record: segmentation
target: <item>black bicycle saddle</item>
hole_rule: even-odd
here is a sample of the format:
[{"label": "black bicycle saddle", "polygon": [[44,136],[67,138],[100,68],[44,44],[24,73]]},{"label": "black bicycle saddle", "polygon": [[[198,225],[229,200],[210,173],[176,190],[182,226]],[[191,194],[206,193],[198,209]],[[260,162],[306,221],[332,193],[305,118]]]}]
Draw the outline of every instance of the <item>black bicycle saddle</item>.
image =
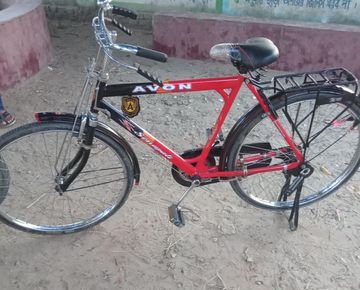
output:
[{"label": "black bicycle saddle", "polygon": [[271,40],[263,37],[258,37],[254,38],[250,38],[243,43],[225,43],[217,44],[211,48],[210,55],[213,59],[226,61],[229,60],[247,70],[251,71],[268,65],[274,62],[278,59],[279,55],[279,50]]}]

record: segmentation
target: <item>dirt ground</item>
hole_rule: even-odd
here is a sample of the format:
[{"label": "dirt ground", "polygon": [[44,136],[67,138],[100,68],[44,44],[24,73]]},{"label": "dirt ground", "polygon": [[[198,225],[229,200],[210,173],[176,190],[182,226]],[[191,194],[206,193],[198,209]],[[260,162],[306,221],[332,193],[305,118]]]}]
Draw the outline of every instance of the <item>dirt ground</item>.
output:
[{"label": "dirt ground", "polygon": [[[185,289],[190,290],[241,289],[307,290],[314,289],[360,289],[360,213],[359,173],[352,180],[330,197],[301,211],[299,231],[289,232],[285,214],[257,209],[238,198],[227,183],[212,185],[195,189],[183,203],[190,210],[186,215],[187,226],[179,229],[168,222],[167,209],[170,203],[180,197],[184,189],[173,181],[168,164],[150,152],[141,144],[131,142],[139,157],[142,172],[140,185],[134,188],[126,204],[111,218],[99,225],[84,232],[62,236],[43,236],[27,234],[0,224],[0,289],[6,290],[19,289],[103,290],[120,289],[132,290],[139,289]],[[54,58],[51,64],[36,76],[20,86],[7,92],[5,102],[9,110],[17,115],[17,126],[33,120],[33,111],[71,111],[76,97],[82,86],[87,58],[97,52],[90,24],[52,22],[50,27],[54,48]],[[222,104],[219,97],[211,93],[200,93],[193,96],[146,96],[141,101],[142,111],[135,121],[147,129],[154,135],[180,152],[206,142],[205,128],[210,126]],[[185,60],[171,58],[167,64],[158,64],[148,60],[136,59],[153,73],[165,79],[176,79],[228,75],[235,72],[231,66],[212,62]],[[227,126],[253,105],[254,101],[245,91],[238,99]],[[139,75],[112,67],[111,81],[143,81]],[[151,43],[151,32],[135,30],[135,36],[128,41],[149,47]],[[122,129],[112,124],[118,130],[123,133]]]}]

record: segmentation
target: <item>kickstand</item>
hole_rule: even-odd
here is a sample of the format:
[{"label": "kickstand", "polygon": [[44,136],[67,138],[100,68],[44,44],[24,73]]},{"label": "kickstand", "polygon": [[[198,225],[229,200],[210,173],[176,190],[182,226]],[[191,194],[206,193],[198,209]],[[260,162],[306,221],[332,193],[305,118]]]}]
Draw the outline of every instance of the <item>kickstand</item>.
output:
[{"label": "kickstand", "polygon": [[287,201],[289,186],[290,186],[291,176],[290,174],[286,174],[285,177],[286,177],[286,181],[283,187],[279,196],[278,197],[278,201]]},{"label": "kickstand", "polygon": [[289,227],[291,231],[297,230],[299,217],[300,197],[304,182],[305,178],[309,177],[314,171],[313,167],[310,164],[306,163],[301,166],[301,170],[296,178],[291,183],[291,175],[287,174],[285,175],[286,179],[285,183],[278,197],[278,201],[287,201],[287,197],[291,195],[296,191],[295,195],[290,215],[288,219]]},{"label": "kickstand", "polygon": [[292,208],[288,221],[289,223],[289,227],[291,231],[296,231],[298,226],[299,214],[299,205],[300,197],[304,181],[303,177],[302,179],[297,186],[296,192],[293,205]]}]

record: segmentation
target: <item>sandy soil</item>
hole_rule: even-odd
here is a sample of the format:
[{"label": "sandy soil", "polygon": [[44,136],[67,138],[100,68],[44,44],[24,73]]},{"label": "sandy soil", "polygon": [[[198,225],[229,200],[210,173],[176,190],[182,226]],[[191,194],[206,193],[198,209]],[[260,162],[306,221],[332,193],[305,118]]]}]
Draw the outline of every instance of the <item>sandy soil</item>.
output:
[{"label": "sandy soil", "polygon": [[[227,183],[213,185],[196,189],[185,201],[184,205],[192,210],[186,213],[187,225],[179,230],[168,222],[167,206],[182,194],[184,188],[173,181],[168,164],[151,154],[142,144],[132,143],[139,156],[142,173],[140,185],[134,188],[125,206],[107,221],[85,232],[63,236],[41,236],[22,233],[0,223],[0,289],[75,289],[79,290],[142,289],[214,289],[272,289],[276,290],[345,289],[360,289],[360,248],[358,240],[360,235],[359,174],[329,198],[301,211],[300,226],[297,232],[289,232],[285,214],[261,210],[248,205],[236,196]],[[33,111],[70,111],[82,85],[84,68],[87,58],[95,54],[96,47],[90,25],[75,23],[51,23],[51,31],[54,47],[54,59],[50,66],[23,85],[7,92],[6,102],[8,109],[17,115],[18,125],[33,120]],[[141,103],[142,111],[136,120],[161,140],[180,151],[195,147],[206,140],[205,130],[215,119],[214,111],[218,112],[222,104],[217,95],[201,93],[194,96],[158,97],[144,97]],[[215,76],[234,73],[234,69],[229,65],[198,61],[189,61],[171,58],[166,65],[138,59],[143,65],[164,79],[190,78],[204,76]],[[239,98],[227,124],[228,126],[253,105],[254,101],[245,91]],[[120,72],[112,67],[112,81],[144,81],[137,75],[126,71]],[[151,31],[137,31],[131,41],[146,46],[151,46]]]}]

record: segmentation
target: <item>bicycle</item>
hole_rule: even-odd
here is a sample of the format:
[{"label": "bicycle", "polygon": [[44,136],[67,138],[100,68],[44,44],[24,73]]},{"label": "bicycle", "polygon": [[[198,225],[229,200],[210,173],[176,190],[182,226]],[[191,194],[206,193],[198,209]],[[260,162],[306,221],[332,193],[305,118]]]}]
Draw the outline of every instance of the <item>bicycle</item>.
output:
[{"label": "bicycle", "polygon": [[[280,75],[268,80],[263,80],[262,68],[274,62],[280,57],[278,50],[271,40],[263,38],[252,38],[241,44],[218,44],[210,50],[211,57],[228,61],[234,65],[240,74],[227,77],[169,81],[163,82],[136,65],[130,65],[116,58],[112,52],[118,50],[165,63],[168,55],[156,51],[127,44],[116,44],[116,32],[108,30],[105,22],[109,21],[123,32],[131,35],[131,31],[116,20],[105,17],[105,12],[136,19],[136,13],[128,9],[112,6],[109,0],[98,0],[99,11],[92,23],[99,48],[98,56],[90,61],[85,83],[73,113],[36,112],[35,117],[37,122],[24,125],[4,134],[0,141],[0,219],[8,225],[27,232],[50,234],[70,233],[86,229],[99,223],[111,216],[124,204],[134,184],[138,184],[140,180],[140,168],[136,155],[128,142],[116,131],[97,118],[100,113],[114,121],[173,165],[171,171],[175,181],[187,188],[179,200],[168,207],[170,222],[179,227],[185,224],[183,213],[180,205],[189,192],[196,187],[219,182],[229,182],[237,195],[254,206],[274,210],[291,210],[289,221],[290,229],[294,231],[298,227],[299,208],[325,198],[340,187],[354,175],[360,164],[360,99],[358,93],[358,81],[352,73],[342,67],[310,72]],[[222,97],[224,104],[214,126],[208,130],[208,139],[204,147],[191,149],[180,154],[175,152],[130,119],[139,113],[139,95],[184,93],[215,90]],[[246,86],[259,103],[237,121],[227,136],[223,136],[221,128],[242,86]],[[134,70],[151,82],[141,83],[107,84],[108,76],[106,68],[109,59],[128,69]],[[108,99],[114,96],[123,96],[121,111],[110,103]]]}]

